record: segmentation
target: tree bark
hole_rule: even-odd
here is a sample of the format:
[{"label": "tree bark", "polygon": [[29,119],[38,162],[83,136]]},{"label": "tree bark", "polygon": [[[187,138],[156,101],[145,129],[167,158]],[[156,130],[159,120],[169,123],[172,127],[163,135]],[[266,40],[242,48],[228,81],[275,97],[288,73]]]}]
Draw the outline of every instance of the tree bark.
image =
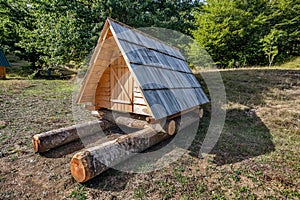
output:
[{"label": "tree bark", "polygon": [[151,127],[146,128],[130,134],[122,136],[112,141],[107,142],[87,149],[83,151],[76,153],[73,157],[70,164],[71,173],[75,180],[82,183],[87,181],[98,175],[107,169],[127,159],[132,156],[136,153],[141,152],[150,147],[164,140],[171,136],[164,133],[159,133]]},{"label": "tree bark", "polygon": [[114,126],[114,124],[108,121],[103,120],[101,121],[97,120],[77,125],[74,125],[66,128],[62,128],[34,135],[33,138],[33,147],[35,152],[43,152],[56,147],[66,144],[75,140],[77,140],[81,137],[84,137],[92,135],[102,130],[104,130]]},{"label": "tree bark", "polygon": [[[161,142],[170,137],[172,137],[170,133],[161,132],[161,124],[157,124],[160,128],[154,127],[155,125],[151,124],[151,126],[135,132],[130,134],[124,135],[114,140],[103,143],[97,146],[92,147],[80,152],[76,153],[73,157],[70,164],[71,173],[75,180],[82,183],[87,181],[98,175],[106,170],[111,167],[129,158],[135,154],[143,151],[152,146]],[[198,110],[193,112],[187,113],[180,117],[171,120],[167,122],[165,126],[174,129],[168,132],[171,132],[181,130],[189,126],[199,120],[199,114]],[[179,118],[181,119],[179,124]]]}]

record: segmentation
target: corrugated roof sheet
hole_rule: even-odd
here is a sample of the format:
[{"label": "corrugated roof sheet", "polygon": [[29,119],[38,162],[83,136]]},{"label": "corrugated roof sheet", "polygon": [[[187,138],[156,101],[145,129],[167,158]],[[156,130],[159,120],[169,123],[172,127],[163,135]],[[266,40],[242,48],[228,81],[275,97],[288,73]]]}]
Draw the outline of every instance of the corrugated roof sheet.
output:
[{"label": "corrugated roof sheet", "polygon": [[1,48],[0,51],[0,66],[10,67],[8,66],[10,66]]},{"label": "corrugated roof sheet", "polygon": [[132,69],[140,85],[145,98],[155,118],[160,119],[180,112],[208,102],[209,101],[185,60],[179,50],[142,33],[137,30],[121,25],[119,23],[109,20],[111,26],[116,35],[118,41],[122,50],[126,55],[129,60]]}]

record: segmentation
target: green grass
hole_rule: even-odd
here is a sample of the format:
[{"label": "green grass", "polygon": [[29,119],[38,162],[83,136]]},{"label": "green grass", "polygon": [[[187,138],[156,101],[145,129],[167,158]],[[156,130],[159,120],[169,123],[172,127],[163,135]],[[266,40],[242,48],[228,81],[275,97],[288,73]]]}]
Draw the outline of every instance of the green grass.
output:
[{"label": "green grass", "polygon": [[295,57],[297,58],[294,58],[290,61],[281,65],[276,65],[275,67],[279,68],[294,69],[299,69],[300,67],[300,57]]},{"label": "green grass", "polygon": [[69,196],[70,197],[74,199],[81,200],[86,200],[87,198],[86,192],[84,187],[81,185],[79,186],[78,186],[76,190],[72,191]]},{"label": "green grass", "polygon": [[[221,74],[226,88],[227,100],[225,125],[219,141],[210,153],[204,158],[197,157],[202,142],[209,124],[211,110],[210,105],[205,105],[205,114],[200,126],[196,137],[188,152],[177,161],[160,170],[149,173],[141,174],[128,173],[109,170],[85,184],[79,185],[73,182],[69,169],[69,162],[72,155],[60,158],[48,158],[44,156],[32,154],[31,137],[37,133],[73,124],[71,105],[71,96],[73,88],[73,82],[64,80],[8,80],[0,81],[0,100],[1,108],[0,119],[8,124],[1,128],[0,143],[1,147],[0,198],[22,199],[25,195],[42,199],[181,199],[300,199],[300,157],[299,153],[300,139],[300,98],[300,71],[297,67],[297,59],[290,63],[276,68],[254,68],[235,70],[221,70]],[[43,196],[44,191],[48,192],[48,196]]]}]

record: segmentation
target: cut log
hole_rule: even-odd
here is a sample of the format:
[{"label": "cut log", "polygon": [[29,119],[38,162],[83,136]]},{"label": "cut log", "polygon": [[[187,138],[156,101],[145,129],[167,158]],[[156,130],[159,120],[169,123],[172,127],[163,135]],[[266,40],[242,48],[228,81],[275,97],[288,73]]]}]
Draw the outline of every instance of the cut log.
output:
[{"label": "cut log", "polygon": [[203,118],[204,112],[205,111],[201,108],[199,111],[199,117],[202,118]]},{"label": "cut log", "polygon": [[129,158],[135,154],[143,151],[150,147],[163,141],[168,138],[177,131],[177,129],[182,130],[187,127],[199,120],[199,112],[191,112],[183,115],[180,120],[180,127],[178,127],[179,121],[178,119],[174,119],[166,123],[169,128],[169,134],[163,132],[159,132],[159,129],[151,127],[146,128],[133,133],[121,136],[114,140],[92,147],[80,152],[76,153],[73,157],[71,161],[70,166],[71,173],[75,180],[82,183],[87,181],[98,175],[113,166]]},{"label": "cut log", "polygon": [[119,115],[114,116],[112,115],[108,115],[103,118],[109,121],[118,125],[126,126],[132,128],[138,128],[142,129],[145,128],[146,125],[148,125],[148,122],[143,120],[135,119],[130,117]]},{"label": "cut log", "polygon": [[[66,128],[62,128],[34,135],[33,138],[33,147],[35,152],[43,152],[56,147],[66,144],[75,140],[77,140],[81,137],[84,137],[92,135],[102,130],[108,129],[116,124],[104,120],[100,121],[96,120],[98,121],[93,121],[77,125],[74,125]],[[80,135],[77,134],[80,133]]]},{"label": "cut log", "polygon": [[70,164],[71,173],[75,180],[79,182],[85,182],[98,175],[110,167],[111,167],[132,156],[136,153],[141,152],[150,147],[164,140],[171,136],[164,133],[159,133],[151,127],[146,128],[130,134],[122,136],[115,140],[100,144],[99,146],[92,147],[80,152],[76,153],[73,157]]},{"label": "cut log", "polygon": [[162,132],[170,135],[174,135],[176,133],[178,125],[178,120],[169,120],[165,121],[161,120],[162,121],[156,121],[156,123],[154,124],[148,124],[144,127],[147,128],[145,127],[150,127],[154,129],[158,132]]},{"label": "cut log", "polygon": [[167,133],[170,135],[174,135],[176,131],[176,127],[177,125],[175,121],[176,120],[172,120],[170,121],[169,121],[167,129]]},{"label": "cut log", "polygon": [[102,110],[100,115],[102,118],[118,125],[126,126],[132,128],[137,128],[141,129],[149,127],[151,127],[157,131],[160,132],[168,133],[169,135],[173,135],[175,134],[177,125],[176,120],[169,120],[165,121],[161,120],[155,120],[155,122],[151,123],[145,119],[150,119],[146,116],[143,116],[135,114],[131,114],[118,112],[114,112],[107,110]]}]

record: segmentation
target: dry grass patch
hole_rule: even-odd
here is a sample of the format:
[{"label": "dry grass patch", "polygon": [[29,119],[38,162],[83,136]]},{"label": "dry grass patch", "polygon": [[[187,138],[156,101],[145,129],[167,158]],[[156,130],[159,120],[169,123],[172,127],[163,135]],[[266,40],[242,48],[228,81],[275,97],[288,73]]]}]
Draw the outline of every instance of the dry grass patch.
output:
[{"label": "dry grass patch", "polygon": [[56,158],[48,158],[43,155],[34,154],[31,145],[31,138],[34,134],[44,131],[73,124],[71,108],[71,95],[73,87],[73,83],[66,81],[25,80],[21,81],[12,80],[0,81],[0,101],[1,107],[0,120],[8,124],[0,129],[0,142],[1,146],[0,161],[0,199],[170,199],[300,199],[300,161],[299,148],[300,144],[299,119],[300,70],[276,69],[257,69],[230,70],[221,72],[227,92],[227,115],[223,132],[217,144],[211,153],[206,158],[198,158],[197,155],[209,124],[210,116],[210,106],[206,105],[204,118],[200,124],[198,134],[188,151],[182,158],[158,171],[142,174],[129,173],[121,172],[111,169],[90,181],[84,184],[77,184],[71,177],[69,170],[69,162],[72,154],[67,155]]}]

